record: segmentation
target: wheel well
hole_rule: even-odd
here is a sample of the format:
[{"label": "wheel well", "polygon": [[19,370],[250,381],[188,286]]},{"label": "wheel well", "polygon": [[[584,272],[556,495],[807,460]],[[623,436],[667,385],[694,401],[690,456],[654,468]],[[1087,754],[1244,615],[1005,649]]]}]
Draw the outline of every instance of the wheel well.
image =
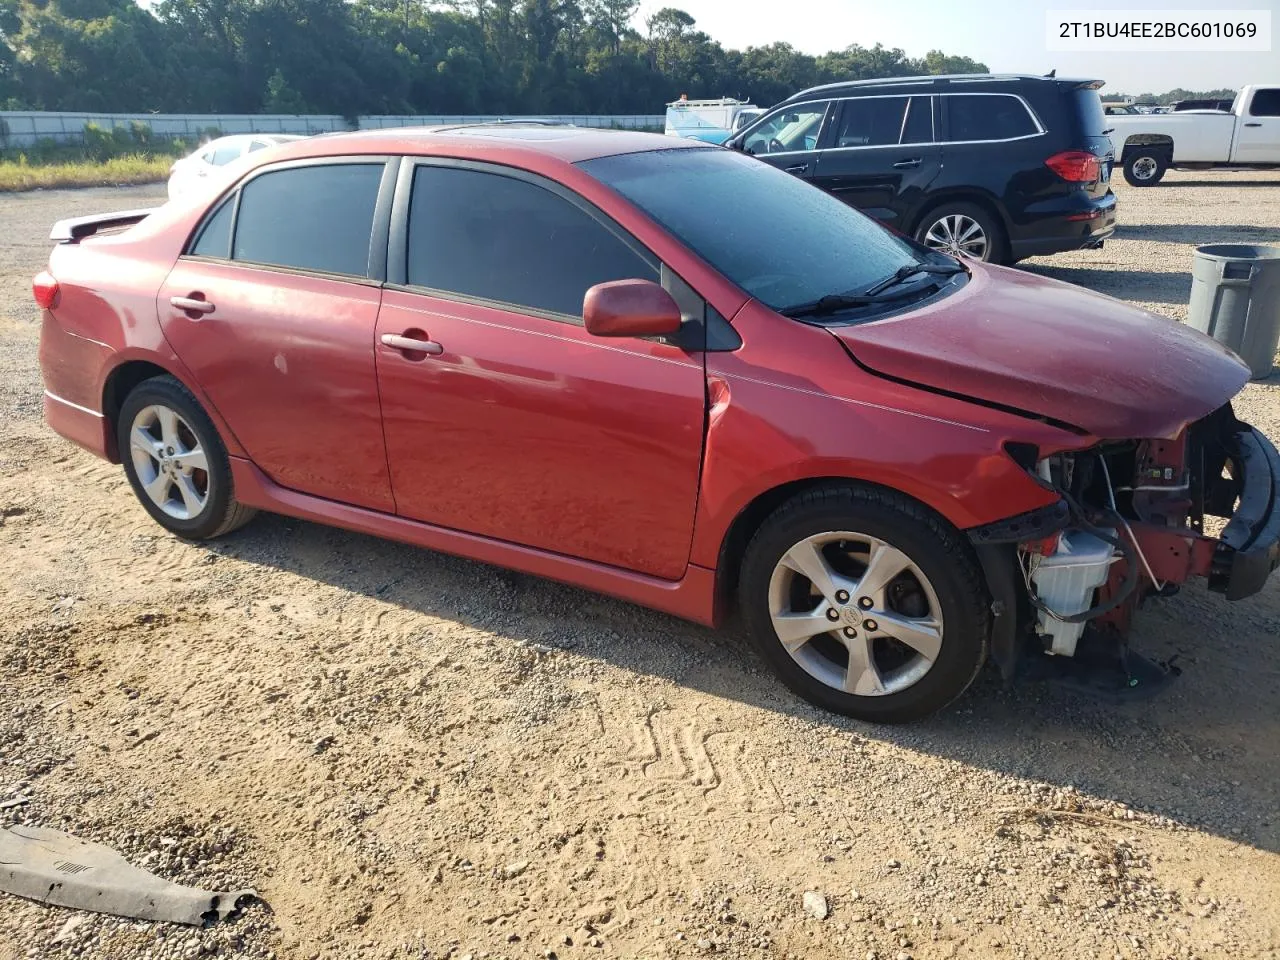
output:
[{"label": "wheel well", "polygon": [[145,361],[129,361],[119,365],[109,375],[104,385],[102,401],[102,412],[109,426],[107,455],[112,462],[119,462],[119,452],[115,447],[118,416],[125,399],[134,388],[144,381],[155,377],[168,375],[170,372],[156,364]]},{"label": "wheel well", "polygon": [[1010,224],[999,204],[986,194],[964,191],[943,193],[931,198],[915,217],[908,232],[914,237],[915,233],[930,214],[942,206],[953,203],[971,203],[983,209],[995,219],[1004,232],[1005,253],[1008,254]]},{"label": "wheel well", "polygon": [[854,478],[833,476],[808,478],[786,483],[761,493],[743,508],[734,519],[722,542],[717,567],[717,608],[723,612],[731,609],[730,601],[736,591],[740,568],[748,545],[756,532],[769,516],[787,501],[800,494],[817,487],[857,487],[885,490],[906,498],[948,523],[937,511],[920,501],[892,488]]},{"label": "wheel well", "polygon": [[1139,148],[1148,148],[1155,147],[1167,155],[1168,159],[1172,157],[1174,144],[1171,136],[1160,134],[1140,134],[1126,140],[1122,151],[1122,162],[1126,162]]}]

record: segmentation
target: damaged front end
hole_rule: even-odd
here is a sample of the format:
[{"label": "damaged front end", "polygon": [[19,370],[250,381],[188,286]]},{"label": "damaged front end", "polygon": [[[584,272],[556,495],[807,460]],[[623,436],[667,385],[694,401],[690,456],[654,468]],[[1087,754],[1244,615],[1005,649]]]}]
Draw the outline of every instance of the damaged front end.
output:
[{"label": "damaged front end", "polygon": [[1172,440],[1107,441],[1092,448],[1038,459],[1022,450],[1029,472],[1060,497],[1052,506],[969,532],[984,567],[993,597],[993,655],[1008,680],[1020,673],[1045,673],[1072,657],[1077,675],[1085,659],[1113,667],[1121,688],[1139,685],[1126,640],[1134,613],[1148,597],[1173,595],[1191,577],[1207,577],[1209,589],[1235,601],[1257,593],[1280,563],[1280,453],[1262,433],[1236,419],[1229,404],[1195,422]]}]

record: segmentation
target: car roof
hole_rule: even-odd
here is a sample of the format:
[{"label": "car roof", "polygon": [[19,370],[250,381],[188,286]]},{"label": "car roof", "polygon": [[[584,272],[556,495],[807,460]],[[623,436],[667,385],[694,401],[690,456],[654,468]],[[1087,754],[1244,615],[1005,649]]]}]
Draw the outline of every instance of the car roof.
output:
[{"label": "car roof", "polygon": [[516,123],[512,122],[430,127],[405,127],[321,135],[284,145],[278,159],[374,153],[413,155],[455,155],[480,157],[501,152],[512,159],[551,158],[569,163],[622,154],[674,149],[710,149],[706,143],[652,133],[537,123]]},{"label": "car roof", "polygon": [[957,74],[953,75],[926,75],[837,82],[808,88],[790,96],[780,103],[786,103],[809,99],[819,95],[825,96],[852,95],[883,89],[914,91],[926,89],[930,92],[965,92],[977,89],[996,89],[1030,82],[1061,85],[1068,87],[1100,87],[1103,82],[1089,79],[1041,76],[1021,74]]}]

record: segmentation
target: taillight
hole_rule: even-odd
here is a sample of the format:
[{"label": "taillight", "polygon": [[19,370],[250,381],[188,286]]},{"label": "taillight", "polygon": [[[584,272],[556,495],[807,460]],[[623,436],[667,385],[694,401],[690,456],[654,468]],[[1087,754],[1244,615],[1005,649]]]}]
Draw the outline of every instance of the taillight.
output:
[{"label": "taillight", "polygon": [[1048,158],[1044,163],[1065,181],[1076,183],[1084,183],[1095,182],[1101,178],[1101,161],[1094,154],[1084,151],[1063,151]]},{"label": "taillight", "polygon": [[59,291],[58,281],[47,271],[42,271],[33,278],[32,289],[35,302],[43,309],[51,309],[56,303]]}]

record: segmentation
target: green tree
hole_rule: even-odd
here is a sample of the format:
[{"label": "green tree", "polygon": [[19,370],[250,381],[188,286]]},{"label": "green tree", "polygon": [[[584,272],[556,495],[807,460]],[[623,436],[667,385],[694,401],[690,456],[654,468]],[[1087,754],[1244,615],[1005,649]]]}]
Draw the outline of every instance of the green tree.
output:
[{"label": "green tree", "polygon": [[299,94],[290,86],[281,70],[276,69],[269,78],[262,107],[265,113],[282,114],[304,114],[308,112],[307,104]]}]

